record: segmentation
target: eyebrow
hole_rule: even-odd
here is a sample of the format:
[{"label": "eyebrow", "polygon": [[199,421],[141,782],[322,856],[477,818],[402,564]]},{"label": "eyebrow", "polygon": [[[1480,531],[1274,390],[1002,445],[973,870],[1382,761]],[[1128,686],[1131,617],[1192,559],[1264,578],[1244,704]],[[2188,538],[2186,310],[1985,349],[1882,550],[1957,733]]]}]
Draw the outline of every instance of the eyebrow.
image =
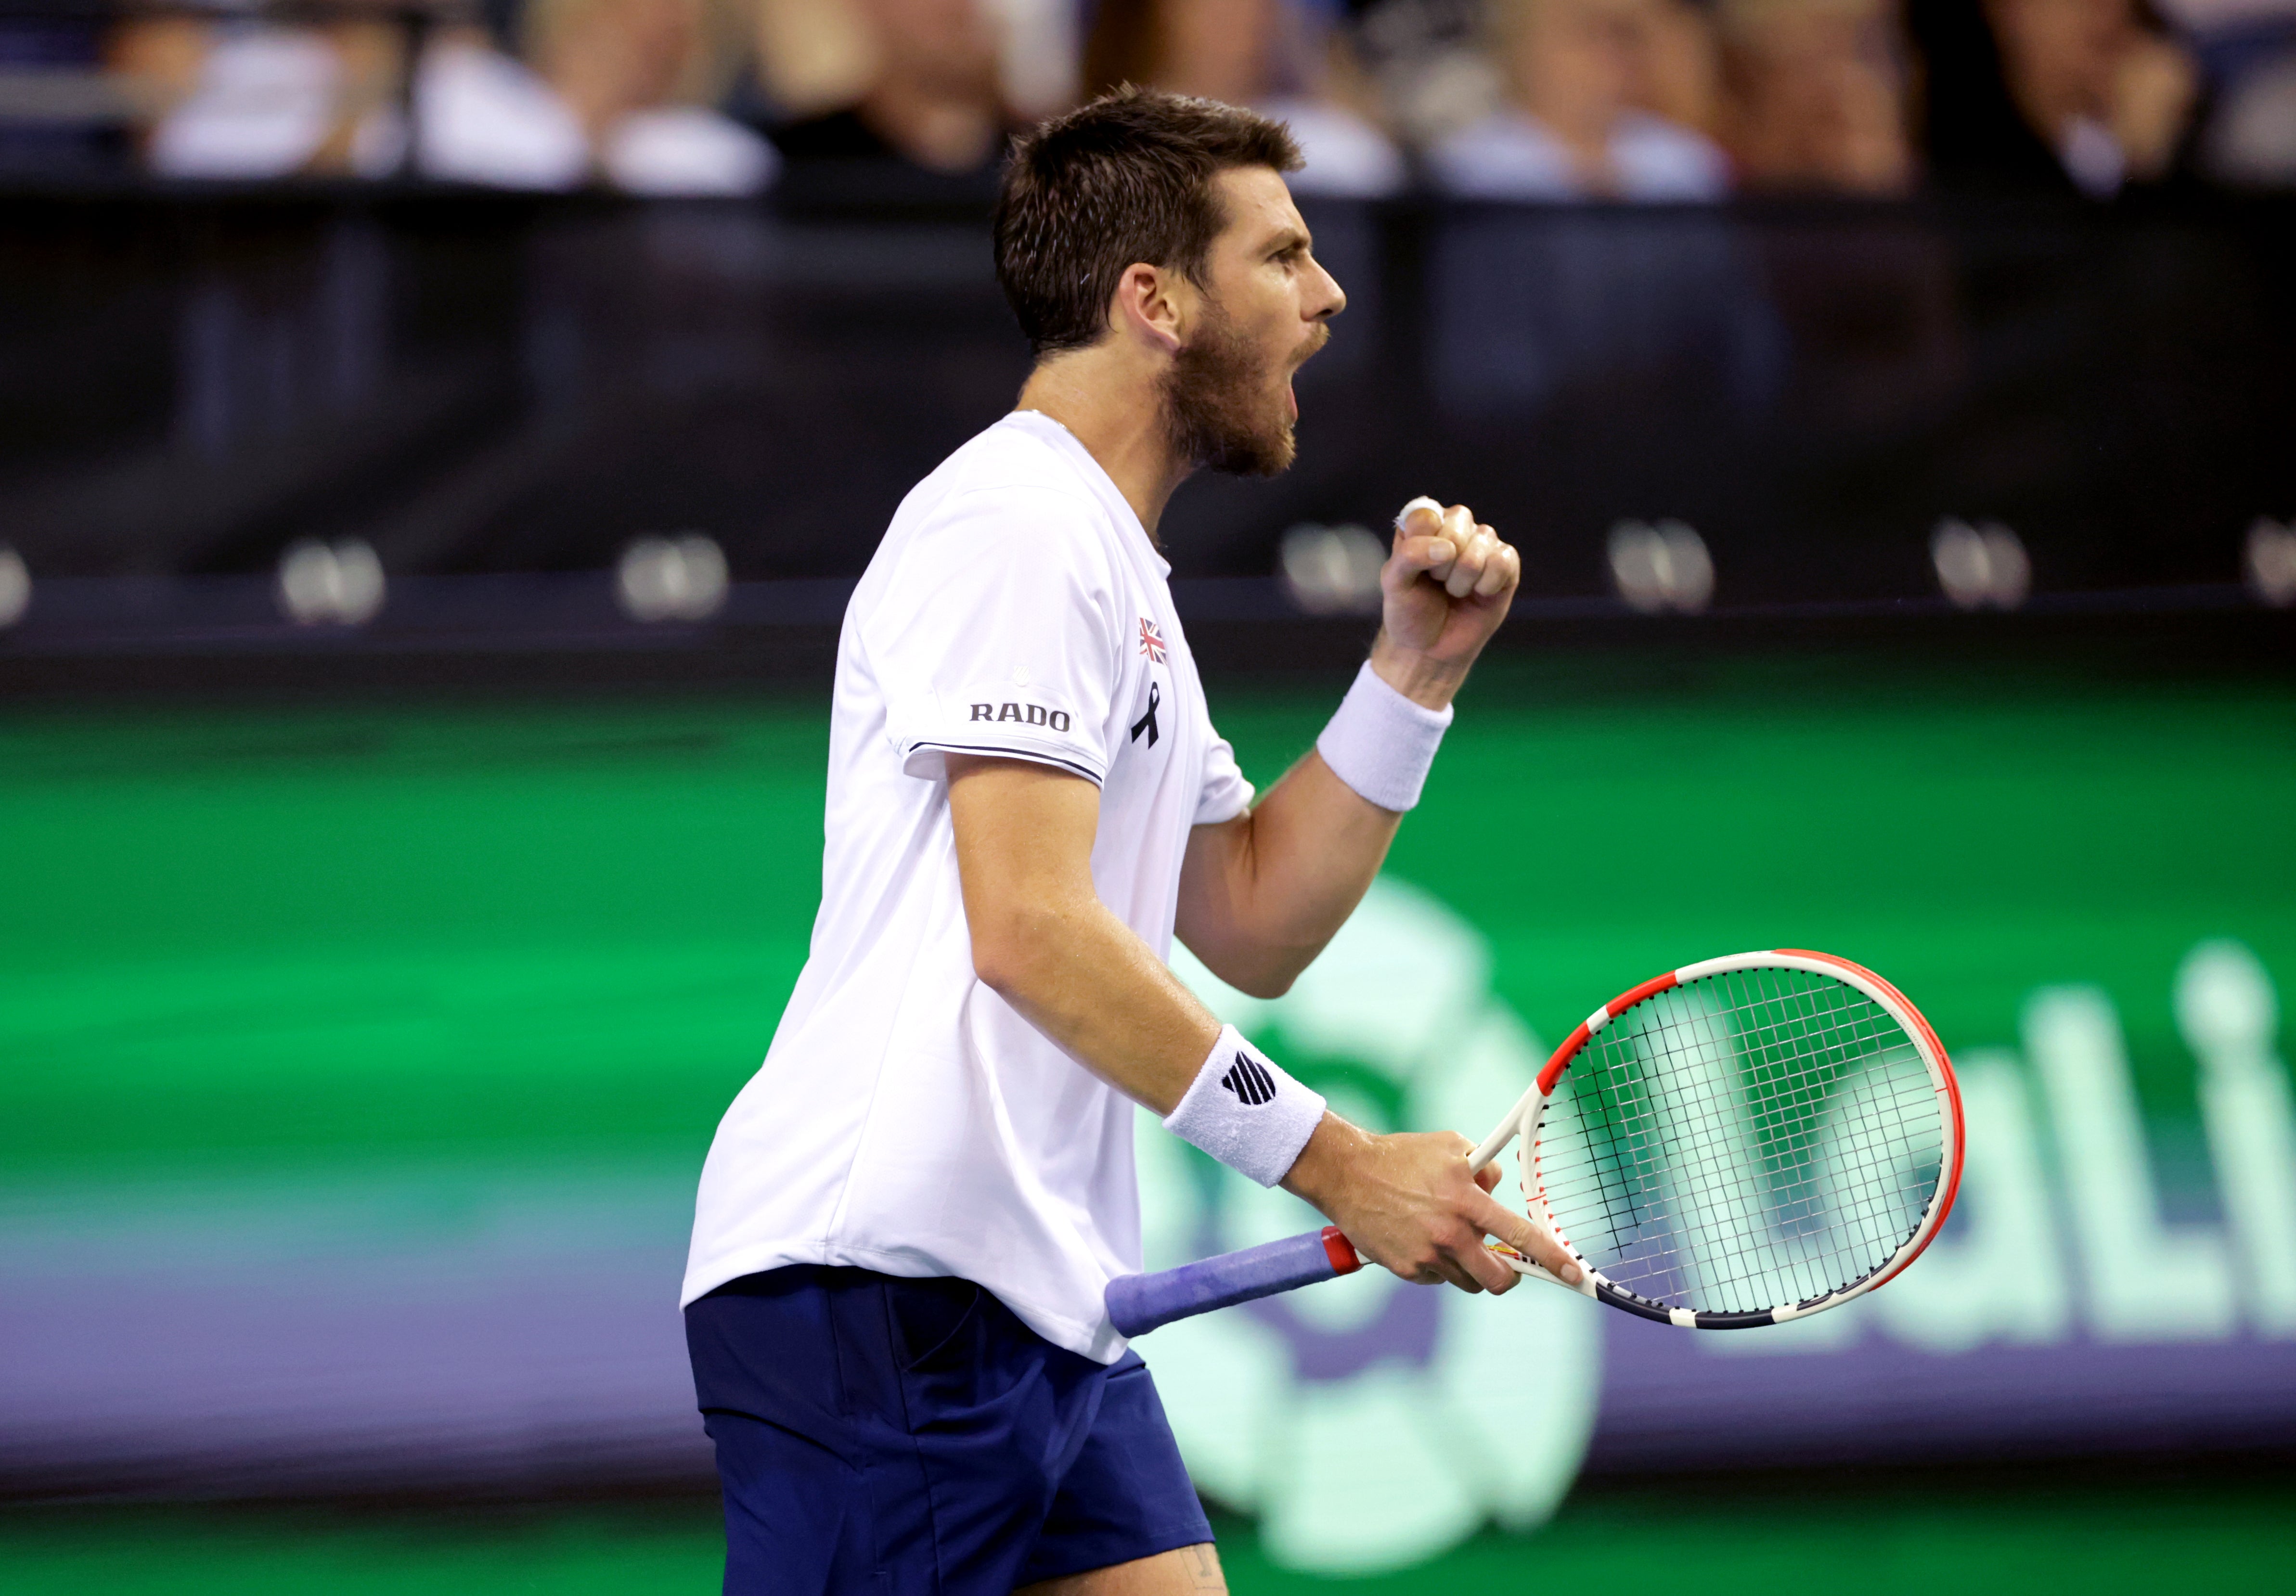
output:
[{"label": "eyebrow", "polygon": [[1287,225],[1266,242],[1262,252],[1271,254],[1295,248],[1304,249],[1312,253],[1312,238],[1304,227]]}]

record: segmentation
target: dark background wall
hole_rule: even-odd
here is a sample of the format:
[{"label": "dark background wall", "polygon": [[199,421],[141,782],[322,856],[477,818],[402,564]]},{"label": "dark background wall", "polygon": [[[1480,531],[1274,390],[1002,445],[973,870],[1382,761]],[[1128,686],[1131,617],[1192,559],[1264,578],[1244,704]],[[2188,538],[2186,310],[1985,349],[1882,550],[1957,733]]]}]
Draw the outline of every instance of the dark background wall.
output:
[{"label": "dark background wall", "polygon": [[[1179,577],[1267,576],[1282,531],[1299,520],[1374,522],[1421,490],[1468,500],[1526,548],[1528,596],[1604,593],[1603,534],[1621,516],[1685,520],[1714,552],[1719,605],[1934,595],[1927,538],[1940,517],[1999,518],[2026,542],[2040,593],[2236,581],[2248,523],[2296,512],[2291,206],[2219,201],[2103,209],[2047,203],[1613,209],[1316,206],[1319,250],[1352,296],[1337,339],[1301,378],[1301,463],[1275,485],[1202,479],[1185,488],[1165,526]],[[326,195],[14,199],[0,233],[0,531],[38,577],[266,573],[293,537],[364,537],[393,575],[602,570],[637,535],[700,529],[723,545],[737,580],[854,575],[906,487],[1012,401],[1026,354],[991,282],[984,228],[963,215],[873,220],[781,215],[744,205]]]}]

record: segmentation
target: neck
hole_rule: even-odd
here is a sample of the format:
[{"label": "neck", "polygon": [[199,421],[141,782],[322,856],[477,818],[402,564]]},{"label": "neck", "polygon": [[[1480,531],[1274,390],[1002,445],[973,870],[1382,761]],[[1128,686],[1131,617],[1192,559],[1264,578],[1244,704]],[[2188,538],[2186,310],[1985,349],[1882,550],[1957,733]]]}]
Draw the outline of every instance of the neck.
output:
[{"label": "neck", "polygon": [[1023,386],[1016,408],[1045,414],[1067,429],[1102,467],[1138,517],[1152,543],[1157,543],[1160,518],[1172,493],[1194,468],[1177,454],[1171,443],[1155,371],[1139,366],[1117,340],[1105,344],[1052,356],[1040,362]]}]

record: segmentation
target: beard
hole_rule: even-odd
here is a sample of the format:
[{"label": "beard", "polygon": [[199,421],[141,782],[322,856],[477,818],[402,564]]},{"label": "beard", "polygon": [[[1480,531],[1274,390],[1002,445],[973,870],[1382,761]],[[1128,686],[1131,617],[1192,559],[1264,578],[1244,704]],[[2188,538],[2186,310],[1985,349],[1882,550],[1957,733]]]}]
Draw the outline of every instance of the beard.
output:
[{"label": "beard", "polygon": [[1164,381],[1162,399],[1167,430],[1177,453],[1193,465],[1229,474],[1272,477],[1288,469],[1296,454],[1293,422],[1283,407],[1268,403],[1275,362],[1242,339],[1218,304],[1210,304],[1198,338],[1177,352]]}]

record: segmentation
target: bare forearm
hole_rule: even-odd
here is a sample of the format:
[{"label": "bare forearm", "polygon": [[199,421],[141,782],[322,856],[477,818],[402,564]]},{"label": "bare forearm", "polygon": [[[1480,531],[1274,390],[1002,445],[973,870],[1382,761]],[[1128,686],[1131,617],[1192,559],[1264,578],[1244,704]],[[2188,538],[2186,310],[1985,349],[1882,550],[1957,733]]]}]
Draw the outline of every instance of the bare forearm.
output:
[{"label": "bare forearm", "polygon": [[1098,793],[1088,782],[1037,765],[977,757],[950,756],[950,786],[964,897],[976,974],[1035,1027],[1100,1077],[1164,1116],[1177,1104],[1213,1047],[1221,1026],[1096,895],[1088,863],[1097,824]]},{"label": "bare forearm", "polygon": [[1218,1037],[1221,1024],[1103,904],[1090,895],[1079,901],[1035,899],[1001,913],[986,905],[972,925],[976,970],[981,979],[1039,1030],[1096,1074],[1162,1117],[1177,1106]]},{"label": "bare forearm", "polygon": [[[1226,980],[1255,995],[1274,996],[1287,989],[1354,910],[1382,865],[1399,824],[1400,814],[1365,797],[1336,774],[1319,752],[1312,752],[1281,780],[1251,814],[1223,827],[1203,827],[1191,847],[1182,884],[1178,928],[1182,939]],[[1389,688],[1424,709],[1443,711],[1464,682],[1471,659],[1444,659],[1400,645],[1383,629],[1371,651],[1370,668]]]},{"label": "bare forearm", "polygon": [[[1222,1034],[1220,1024],[1096,896],[1089,863],[1098,815],[1098,792],[1088,782],[1023,761],[949,755],[949,790],[964,898],[976,973],[1036,1027],[1097,1075],[1168,1119],[1186,1096]],[[1467,1172],[1465,1139],[1447,1133],[1374,1138],[1327,1111],[1284,1172],[1284,1183],[1329,1214],[1368,1256],[1408,1278],[1505,1290],[1516,1277],[1481,1248],[1480,1236],[1493,1232],[1554,1267],[1563,1260],[1527,1222],[1499,1208]],[[1285,858],[1308,847],[1314,805],[1331,805],[1337,779],[1311,759],[1268,797],[1279,817],[1272,845]],[[1393,815],[1322,815],[1367,855],[1346,902],[1359,896],[1393,831]],[[1314,876],[1328,896],[1336,891],[1326,872]],[[1296,805],[1301,829],[1296,839],[1288,831]]]},{"label": "bare forearm", "polygon": [[1401,816],[1368,802],[1348,788],[1312,750],[1248,814],[1225,827],[1204,828],[1184,873],[1178,926],[1180,937],[1218,974],[1239,988],[1262,996],[1281,994],[1314,959],[1355,909],[1382,864]]}]

